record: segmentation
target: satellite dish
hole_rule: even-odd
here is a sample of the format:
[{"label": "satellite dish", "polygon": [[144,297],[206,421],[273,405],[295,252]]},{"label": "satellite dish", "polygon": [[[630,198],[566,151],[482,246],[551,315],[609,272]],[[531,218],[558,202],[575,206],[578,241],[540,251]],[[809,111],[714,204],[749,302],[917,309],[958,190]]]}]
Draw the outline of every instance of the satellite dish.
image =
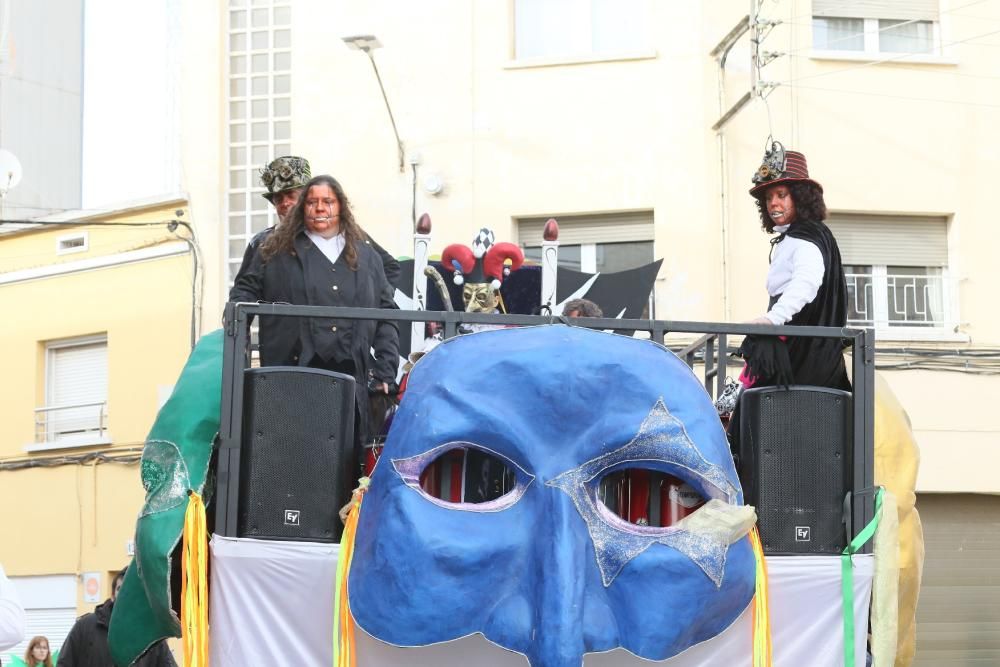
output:
[{"label": "satellite dish", "polygon": [[0,194],[4,194],[18,185],[22,177],[23,173],[21,164],[17,157],[12,153],[4,149],[0,149]]}]

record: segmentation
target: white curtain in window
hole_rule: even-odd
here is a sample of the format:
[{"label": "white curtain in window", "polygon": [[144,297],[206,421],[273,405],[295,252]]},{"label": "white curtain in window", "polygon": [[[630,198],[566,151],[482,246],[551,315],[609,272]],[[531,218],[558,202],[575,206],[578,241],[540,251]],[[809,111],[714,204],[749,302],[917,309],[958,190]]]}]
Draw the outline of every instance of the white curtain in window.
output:
[{"label": "white curtain in window", "polygon": [[514,0],[515,58],[522,59],[553,57],[579,57],[591,55],[611,55],[649,49],[648,29],[650,13],[649,0]]},{"label": "white curtain in window", "polygon": [[909,21],[879,20],[879,50],[883,52],[914,53],[927,53],[933,50],[934,43],[933,36],[933,24],[929,21]]},{"label": "white curtain in window", "polygon": [[599,54],[609,54],[633,52],[649,48],[649,42],[647,30],[649,16],[647,0],[591,0],[591,28],[593,52]]},{"label": "white curtain in window", "polygon": [[590,44],[589,9],[587,0],[515,0],[515,58],[532,58],[552,56],[582,55],[590,52]]},{"label": "white curtain in window", "polygon": [[849,51],[864,51],[865,47],[864,38],[864,19],[855,18],[813,17],[813,45],[815,49]]}]

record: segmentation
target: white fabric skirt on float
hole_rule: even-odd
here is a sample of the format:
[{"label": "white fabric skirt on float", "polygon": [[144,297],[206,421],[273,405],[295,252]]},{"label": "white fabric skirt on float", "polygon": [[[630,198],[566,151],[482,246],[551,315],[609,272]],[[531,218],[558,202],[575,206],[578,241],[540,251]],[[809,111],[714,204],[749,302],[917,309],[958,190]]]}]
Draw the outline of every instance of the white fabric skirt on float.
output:
[{"label": "white fabric skirt on float", "polygon": [[[242,667],[246,665],[332,665],[332,642],[334,583],[339,545],[229,538],[211,536],[210,662],[213,667]],[[841,558],[833,556],[773,556],[767,558],[774,664],[778,667],[835,667],[843,664],[843,635],[841,593]],[[412,667],[525,667],[526,657],[497,647],[479,634],[427,647],[401,648],[382,643],[358,629],[356,633],[358,667],[385,667],[401,665]],[[661,664],[669,667],[752,666],[751,612],[749,608],[727,630],[667,661],[646,661],[620,649],[602,654],[587,654],[584,667],[647,667]],[[874,564],[872,555],[854,556],[855,664],[864,666],[868,614]]]}]

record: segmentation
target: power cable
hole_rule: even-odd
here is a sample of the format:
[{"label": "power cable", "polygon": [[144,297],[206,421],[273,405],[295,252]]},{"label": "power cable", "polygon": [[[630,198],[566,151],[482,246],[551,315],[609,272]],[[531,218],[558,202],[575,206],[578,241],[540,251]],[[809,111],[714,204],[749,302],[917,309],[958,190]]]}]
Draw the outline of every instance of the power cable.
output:
[{"label": "power cable", "polygon": [[[160,236],[150,239],[134,239],[132,243],[119,241],[110,241],[103,243],[90,243],[87,248],[88,252],[116,253],[152,247],[165,242],[177,241],[175,234],[174,236]],[[8,261],[13,260],[20,260],[29,261],[38,258],[53,257],[54,251],[49,249],[35,252],[13,255],[4,255],[3,259]],[[21,268],[37,268],[37,264]],[[4,237],[0,235],[0,241]],[[71,260],[71,256],[66,259]]]},{"label": "power cable", "polygon": [[[946,63],[939,63],[930,62],[911,65],[901,63],[892,65],[895,70],[905,70],[939,76],[951,76],[955,77],[985,80],[999,80],[1000,76],[970,74],[956,71],[953,67]],[[789,58],[805,60],[816,60],[813,57],[800,55],[789,55]],[[936,69],[935,66],[944,66],[948,69]]]},{"label": "power cable", "polygon": [[[176,219],[144,222],[117,222],[96,220],[80,221],[45,221],[18,219],[1,219],[0,224],[21,225],[32,227],[44,226],[57,227],[80,227],[93,226],[110,228],[119,227],[147,227],[164,226],[180,240],[186,243],[192,258],[192,283],[190,325],[190,346],[192,350],[197,342],[197,332],[199,305],[199,281],[203,279],[200,269],[200,248],[197,244],[193,227],[190,223]],[[184,227],[189,235],[176,234],[178,227]]]},{"label": "power cable", "polygon": [[[810,74],[785,81],[779,83],[779,85],[792,85],[802,81],[865,68],[880,64],[893,62],[905,58],[921,54],[910,52],[903,52],[890,57],[866,62],[855,65],[833,69],[828,71]],[[965,43],[971,40],[980,38],[1000,33],[1000,29],[996,29],[988,32],[977,35],[961,40],[957,40],[942,44],[941,47],[951,46]]]},{"label": "power cable", "polygon": [[827,88],[812,86],[795,85],[797,89],[839,93],[849,95],[854,95],[867,96],[910,101],[931,102],[945,104],[950,104],[969,107],[990,108],[1000,108],[1000,104],[982,103],[934,98],[928,98],[913,96],[896,95],[883,93]]},{"label": "power cable", "polygon": [[175,219],[139,222],[90,220],[55,221],[24,219],[0,219],[0,226],[5,224],[33,226],[77,226],[132,227],[163,226],[183,226],[191,230],[191,224]]},{"label": "power cable", "polygon": [[80,465],[108,463],[126,465],[136,465],[141,459],[141,449],[131,448],[114,455],[104,452],[91,452],[82,454],[35,458],[12,461],[0,461],[0,471],[11,471],[32,468],[38,468],[55,467],[67,465]]}]

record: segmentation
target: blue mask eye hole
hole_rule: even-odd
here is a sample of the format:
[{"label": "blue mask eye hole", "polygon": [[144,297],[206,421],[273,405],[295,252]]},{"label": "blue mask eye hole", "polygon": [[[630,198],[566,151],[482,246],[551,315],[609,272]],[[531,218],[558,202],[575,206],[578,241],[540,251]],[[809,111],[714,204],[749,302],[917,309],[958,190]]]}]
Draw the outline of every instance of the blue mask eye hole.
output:
[{"label": "blue mask eye hole", "polygon": [[596,500],[615,518],[630,524],[655,528],[669,528],[704,505],[707,500],[697,489],[681,478],[661,471],[643,467],[634,466],[613,469],[602,476],[596,486]]},{"label": "blue mask eye hole", "polygon": [[445,509],[475,512],[496,512],[508,509],[520,499],[534,480],[534,476],[506,456],[485,446],[466,441],[451,441],[416,455],[391,461],[393,468],[404,484],[428,501]]},{"label": "blue mask eye hole", "polygon": [[420,474],[420,487],[424,494],[436,500],[454,504],[471,504],[476,505],[498,500],[513,492],[518,484],[517,471],[499,456],[478,448],[458,446],[444,451],[424,467]]}]

